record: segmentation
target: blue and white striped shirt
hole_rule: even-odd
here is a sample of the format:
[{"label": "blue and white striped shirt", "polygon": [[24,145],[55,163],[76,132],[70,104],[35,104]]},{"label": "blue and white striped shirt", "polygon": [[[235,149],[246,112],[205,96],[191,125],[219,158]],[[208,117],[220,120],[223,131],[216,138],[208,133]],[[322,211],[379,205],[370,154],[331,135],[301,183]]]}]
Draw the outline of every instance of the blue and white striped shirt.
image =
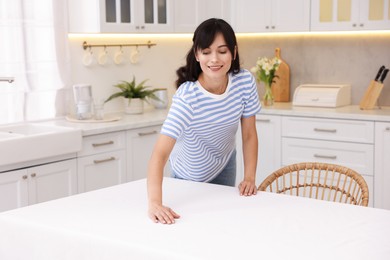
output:
[{"label": "blue and white striped shirt", "polygon": [[220,95],[213,94],[205,90],[198,81],[194,82],[187,81],[181,85],[173,97],[173,102],[162,128],[161,133],[176,139],[176,143],[170,156],[170,161],[173,172],[180,178],[196,181],[204,182],[208,182],[212,180],[223,170],[235,148],[235,137],[241,117],[249,117],[254,115],[260,111],[261,106],[259,101],[255,79],[249,71],[245,70],[241,70],[237,75],[229,74],[229,82],[226,91]]}]

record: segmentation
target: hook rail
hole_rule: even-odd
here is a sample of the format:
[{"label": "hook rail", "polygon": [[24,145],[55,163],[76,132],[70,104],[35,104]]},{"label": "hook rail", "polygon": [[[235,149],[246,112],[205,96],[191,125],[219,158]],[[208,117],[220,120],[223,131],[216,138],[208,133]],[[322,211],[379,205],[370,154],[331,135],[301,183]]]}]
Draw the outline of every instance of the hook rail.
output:
[{"label": "hook rail", "polygon": [[156,43],[151,43],[153,42],[149,41],[146,43],[142,43],[124,44],[88,44],[85,40],[82,45],[83,49],[86,50],[87,48],[98,47],[118,47],[133,46],[137,46],[135,47],[142,46],[146,46],[149,48],[156,45]]}]

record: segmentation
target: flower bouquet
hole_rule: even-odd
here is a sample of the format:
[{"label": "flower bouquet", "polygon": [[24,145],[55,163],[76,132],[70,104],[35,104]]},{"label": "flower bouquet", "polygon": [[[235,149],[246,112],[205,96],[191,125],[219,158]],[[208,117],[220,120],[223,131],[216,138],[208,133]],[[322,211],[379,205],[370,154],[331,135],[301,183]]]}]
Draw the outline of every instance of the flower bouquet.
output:
[{"label": "flower bouquet", "polygon": [[275,73],[279,67],[281,60],[276,57],[270,59],[266,57],[262,57],[262,58],[259,57],[257,61],[255,66],[251,68],[251,72],[254,73],[258,82],[264,82],[265,86],[265,93],[263,97],[264,106],[265,105],[273,105],[273,100],[274,100],[271,87],[272,87],[272,83],[275,76],[276,77]]}]

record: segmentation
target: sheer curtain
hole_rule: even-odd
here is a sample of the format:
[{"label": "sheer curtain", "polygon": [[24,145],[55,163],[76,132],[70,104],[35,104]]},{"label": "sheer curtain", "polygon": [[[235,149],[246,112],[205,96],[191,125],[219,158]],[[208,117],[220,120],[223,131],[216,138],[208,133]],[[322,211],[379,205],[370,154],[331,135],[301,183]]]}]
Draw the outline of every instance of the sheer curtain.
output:
[{"label": "sheer curtain", "polygon": [[70,77],[70,57],[67,42],[67,11],[66,0],[0,0],[0,79],[5,77],[14,79],[14,82],[0,81],[0,124],[48,119],[65,114],[65,96]]}]

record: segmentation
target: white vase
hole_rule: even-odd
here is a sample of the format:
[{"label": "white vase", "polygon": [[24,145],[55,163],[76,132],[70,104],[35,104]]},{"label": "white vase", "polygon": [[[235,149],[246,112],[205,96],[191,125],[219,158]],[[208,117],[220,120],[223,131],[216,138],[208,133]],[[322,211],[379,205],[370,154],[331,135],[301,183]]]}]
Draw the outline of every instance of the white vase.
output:
[{"label": "white vase", "polygon": [[139,98],[135,98],[129,99],[125,98],[124,100],[125,106],[125,113],[128,114],[139,114],[143,113],[143,100]]}]

